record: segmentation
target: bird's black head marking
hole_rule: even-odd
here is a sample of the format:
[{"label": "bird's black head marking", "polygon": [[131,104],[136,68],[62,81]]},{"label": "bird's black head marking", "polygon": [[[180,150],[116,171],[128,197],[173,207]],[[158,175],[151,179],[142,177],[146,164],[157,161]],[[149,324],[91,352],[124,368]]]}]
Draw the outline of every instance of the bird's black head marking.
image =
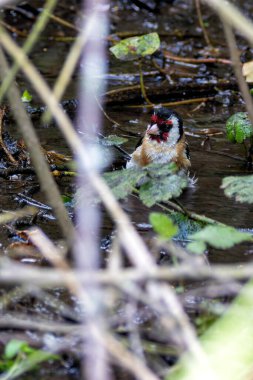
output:
[{"label": "bird's black head marking", "polygon": [[156,123],[161,132],[161,133],[166,132],[168,132],[174,127],[178,128],[179,132],[179,139],[177,140],[180,140],[183,134],[183,121],[180,115],[176,112],[172,110],[162,107],[155,110],[154,109],[154,113],[151,117],[151,121],[152,123]]}]

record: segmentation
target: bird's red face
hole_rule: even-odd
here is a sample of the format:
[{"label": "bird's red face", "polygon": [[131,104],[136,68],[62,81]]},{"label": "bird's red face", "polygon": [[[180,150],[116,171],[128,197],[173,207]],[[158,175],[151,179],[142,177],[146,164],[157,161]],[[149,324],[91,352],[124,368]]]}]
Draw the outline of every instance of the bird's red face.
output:
[{"label": "bird's red face", "polygon": [[[170,115],[168,118],[159,116],[158,114],[153,114],[151,117],[151,124],[148,126],[147,133],[150,139],[155,141],[159,143],[162,142],[167,142],[170,138],[170,134],[172,139],[174,140],[174,136],[172,136],[173,135],[177,134],[178,135],[176,137],[178,140],[179,135],[177,133],[178,129],[178,121],[174,115]],[[171,134],[173,126],[175,128],[172,134],[172,135]]]}]

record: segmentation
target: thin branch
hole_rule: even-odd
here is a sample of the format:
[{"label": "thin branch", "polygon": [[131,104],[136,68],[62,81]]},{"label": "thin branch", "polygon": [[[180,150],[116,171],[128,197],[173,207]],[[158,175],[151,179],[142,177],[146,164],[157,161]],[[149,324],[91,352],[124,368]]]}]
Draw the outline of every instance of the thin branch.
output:
[{"label": "thin branch", "polygon": [[[171,102],[160,103],[161,106],[167,107],[174,106],[178,106],[188,104],[200,103],[210,101],[214,99],[214,97],[213,97],[209,96],[211,97],[199,98],[188,99],[184,100]],[[125,104],[127,105],[123,105],[123,107],[132,108],[153,108],[154,106],[153,104],[137,105],[129,105]]]},{"label": "thin branch", "polygon": [[229,49],[234,70],[243,99],[244,99],[246,108],[252,125],[253,125],[253,103],[252,98],[250,94],[248,86],[242,74],[241,63],[240,64],[239,54],[234,34],[232,29],[225,19],[222,19],[225,34]]},{"label": "thin branch", "polygon": [[206,3],[209,7],[213,8],[223,20],[224,20],[230,25],[234,27],[239,31],[253,44],[253,25],[251,20],[243,15],[237,7],[230,2],[223,0],[202,0],[202,2]]},{"label": "thin branch", "polygon": [[142,59],[140,59],[139,62],[139,66],[140,82],[141,92],[144,99],[149,106],[154,107],[154,105],[149,99],[146,92],[144,81],[142,69]]},{"label": "thin branch", "polygon": [[115,271],[109,270],[88,271],[68,270],[62,271],[57,269],[45,268],[32,268],[12,261],[8,264],[5,260],[1,260],[0,273],[0,283],[5,284],[33,284],[45,288],[49,288],[57,286],[68,286],[68,282],[74,278],[78,281],[84,284],[93,283],[98,283],[107,286],[116,286],[120,288],[122,284],[127,284],[131,282],[143,283],[156,280],[161,281],[166,281],[170,282],[182,279],[189,280],[196,280],[201,281],[209,279],[220,281],[241,280],[248,279],[253,276],[253,264],[237,263],[236,265],[230,264],[206,266],[207,265],[200,266],[185,264],[175,267],[168,268],[166,267],[158,267],[152,272],[145,272],[140,269],[124,269]]},{"label": "thin branch", "polygon": [[195,0],[195,4],[197,12],[198,19],[200,27],[201,27],[206,44],[210,47],[212,47],[212,45],[208,34],[205,26],[203,20],[201,8],[200,4],[200,0]]},{"label": "thin branch", "polygon": [[231,65],[231,60],[230,60],[223,58],[196,58],[182,57],[174,55],[167,51],[163,51],[164,56],[168,59],[171,60],[185,63],[189,64],[204,64],[202,63],[209,64],[214,64],[218,63],[226,65]]}]

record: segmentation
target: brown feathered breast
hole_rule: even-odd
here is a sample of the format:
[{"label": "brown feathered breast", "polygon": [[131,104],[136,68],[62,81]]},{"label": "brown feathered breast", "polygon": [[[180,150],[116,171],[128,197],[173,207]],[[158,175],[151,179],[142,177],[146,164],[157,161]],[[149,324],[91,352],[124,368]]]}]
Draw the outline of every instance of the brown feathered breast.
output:
[{"label": "brown feathered breast", "polygon": [[133,152],[131,160],[131,166],[135,164],[142,167],[147,165],[151,163],[164,163],[175,162],[180,170],[181,169],[188,170],[191,165],[188,154],[188,147],[184,133],[178,143],[171,147],[167,146],[166,143],[161,142],[159,143],[150,139],[148,135],[146,134],[143,139],[142,144]]}]

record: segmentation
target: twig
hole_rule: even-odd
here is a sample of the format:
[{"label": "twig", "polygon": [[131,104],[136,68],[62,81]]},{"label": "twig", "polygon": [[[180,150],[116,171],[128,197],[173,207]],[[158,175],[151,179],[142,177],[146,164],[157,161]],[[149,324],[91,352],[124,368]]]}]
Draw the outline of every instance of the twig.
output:
[{"label": "twig", "polygon": [[9,24],[2,20],[1,19],[0,24],[3,26],[8,30],[13,33],[14,33],[19,36],[22,37],[27,37],[27,32],[24,32],[19,30],[13,26]]},{"label": "twig", "polygon": [[[180,101],[170,102],[160,103],[161,106],[167,107],[174,106],[178,106],[187,104],[200,103],[209,101],[215,99],[212,97],[204,97],[206,98],[201,98],[189,99]],[[153,108],[154,106],[154,104],[150,105],[151,104],[143,105],[126,105],[128,104],[122,106],[129,108]]]},{"label": "twig", "polygon": [[106,345],[106,348],[111,355],[124,367],[132,373],[137,379],[141,380],[145,379],[146,380],[160,380],[139,358],[134,355],[124,347],[124,345],[119,342],[114,338],[108,334],[104,336],[100,343]]},{"label": "twig", "polygon": [[54,21],[63,26],[67,28],[71,29],[75,31],[80,31],[80,28],[79,28],[73,24],[58,16],[56,16],[52,14],[50,14],[50,18]]},{"label": "twig", "polygon": [[6,224],[15,220],[29,216],[35,216],[38,212],[38,208],[33,206],[28,206],[19,210],[13,211],[4,211],[4,209],[2,213],[0,213],[0,224]]},{"label": "twig", "polygon": [[53,322],[51,320],[47,320],[37,319],[33,316],[33,320],[25,318],[25,316],[17,315],[12,316],[9,313],[7,317],[0,316],[0,328],[14,328],[19,329],[30,330],[45,331],[55,333],[63,333],[67,334],[72,333],[80,333],[81,329],[81,326],[77,324],[68,324]]},{"label": "twig", "polygon": [[250,19],[244,16],[235,5],[225,0],[202,0],[202,2],[206,3],[209,7],[213,8],[223,20],[224,20],[230,25],[234,27],[239,31],[253,44],[253,25]]},{"label": "twig", "polygon": [[[85,191],[85,195],[79,198],[76,208],[77,230],[77,237],[74,248],[75,263],[80,270],[97,270],[100,266],[100,252],[98,239],[100,223],[100,217],[99,206],[91,204],[97,195],[92,182],[92,175],[98,176],[100,169],[99,163],[100,155],[91,143],[87,135],[92,138],[99,134],[102,124],[101,113],[96,99],[100,97],[104,89],[104,84],[102,77],[106,71],[106,54],[105,45],[101,38],[108,34],[108,13],[109,7],[106,0],[83,0],[83,10],[87,20],[82,24],[83,34],[87,40],[82,56],[81,65],[81,84],[79,89],[78,128],[84,136],[85,150],[90,159],[85,161],[79,151],[76,156],[79,176],[77,182],[80,189]],[[107,321],[105,317],[103,289],[98,285],[90,283],[86,287],[80,282],[79,300],[81,301],[84,313],[82,334],[85,345],[83,349],[83,378],[90,380],[109,380],[109,374],[108,347],[104,342],[107,329]]]},{"label": "twig", "polygon": [[248,86],[242,74],[241,65],[238,51],[234,34],[232,29],[225,19],[222,18],[223,25],[225,34],[229,49],[234,70],[238,83],[240,90],[242,94],[251,124],[253,125],[253,103],[252,98],[250,94]]},{"label": "twig", "polygon": [[27,267],[26,265],[13,262],[8,263],[4,260],[0,260],[0,283],[5,284],[15,284],[34,285],[50,289],[57,286],[68,286],[68,282],[74,278],[79,282],[85,284],[94,283],[98,283],[105,286],[118,286],[121,290],[121,286],[129,284],[131,282],[143,283],[151,281],[175,281],[180,279],[201,281],[209,279],[218,281],[243,280],[253,277],[253,263],[245,263],[212,265],[211,267],[203,266],[195,266],[193,271],[192,265],[185,264],[175,267],[156,267],[154,271],[145,272],[138,268],[130,268],[114,271],[110,270],[86,271],[71,270],[61,271],[56,269],[46,268]]},{"label": "twig", "polygon": [[212,224],[224,225],[224,224],[218,221],[208,217],[204,215],[199,214],[186,210],[185,208],[183,209],[179,206],[174,203],[175,202],[170,201],[166,201],[162,203],[157,203],[158,206],[164,210],[171,212],[171,210],[169,209],[167,209],[166,204],[178,211],[186,215],[191,219],[205,224],[209,224],[214,225]]},{"label": "twig", "polygon": [[147,96],[146,90],[145,87],[143,75],[142,70],[142,59],[139,59],[139,68],[140,78],[140,82],[141,92],[144,99],[149,106],[153,107],[154,105],[149,99]]},{"label": "twig", "polygon": [[221,64],[230,65],[232,64],[231,60],[230,60],[223,58],[193,58],[176,56],[166,51],[163,51],[164,56],[168,59],[175,61],[187,63],[200,64],[204,64],[202,63],[209,64],[219,63]]},{"label": "twig", "polygon": [[[187,216],[191,219],[205,224],[212,224],[224,225],[224,224],[218,221],[208,217],[204,215],[198,214],[190,211],[178,204],[177,204],[170,200],[169,200],[161,202],[157,202],[155,205],[164,210],[170,213],[176,210],[177,211]],[[134,193],[139,194],[139,192],[136,188]],[[137,197],[138,199],[138,195],[132,194],[133,197]],[[170,208],[167,207],[169,206]]]},{"label": "twig", "polygon": [[113,125],[120,126],[120,123],[119,123],[110,117],[107,112],[106,112],[98,99],[97,97],[96,99],[97,103],[99,108],[102,112],[106,118],[106,119],[110,121]]},{"label": "twig", "polygon": [[141,88],[140,84],[136,85],[134,85],[121,87],[116,89],[110,90],[103,94],[101,95],[105,96],[116,95],[123,92],[128,92],[130,90],[137,90]]},{"label": "twig", "polygon": [[204,24],[201,10],[200,1],[201,0],[195,0],[195,4],[197,12],[199,24],[202,30],[206,44],[210,47],[212,47],[212,45],[208,34],[206,28]]},{"label": "twig", "polygon": [[231,158],[238,161],[242,161],[245,162],[245,158],[239,157],[240,156],[235,156],[225,152],[217,151],[212,149],[210,150],[206,150],[205,153],[208,154],[214,154],[223,156]]}]

